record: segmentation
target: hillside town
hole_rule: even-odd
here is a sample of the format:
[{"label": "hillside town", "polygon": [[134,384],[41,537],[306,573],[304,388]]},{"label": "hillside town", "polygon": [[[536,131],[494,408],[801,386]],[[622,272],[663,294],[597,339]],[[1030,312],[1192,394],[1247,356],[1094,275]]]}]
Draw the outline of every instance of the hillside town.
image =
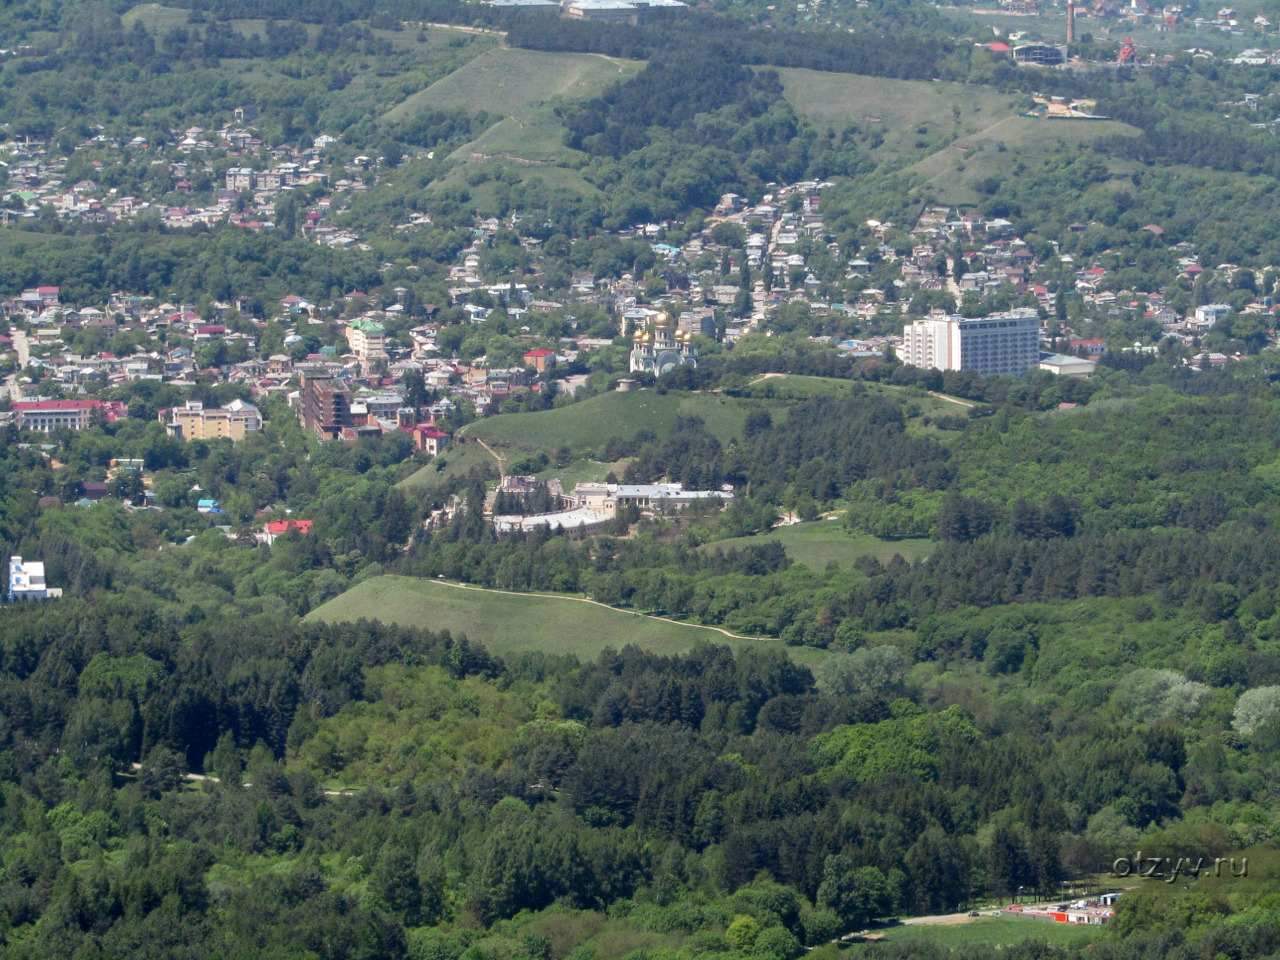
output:
[{"label": "hillside town", "polygon": [[[79,402],[124,383],[147,379],[184,388],[213,382],[238,387],[246,405],[280,393],[296,404],[322,380],[345,395],[340,411],[307,419],[309,427],[334,439],[415,428],[419,450],[440,440],[435,423],[496,414],[510,397],[551,384],[571,394],[589,370],[625,359],[624,343],[644,344],[658,317],[670,314],[684,353],[666,364],[692,362],[700,338],[731,344],[749,334],[771,335],[784,315],[793,329],[797,315],[818,340],[854,359],[898,353],[915,363],[903,350],[903,324],[980,316],[994,305],[1039,319],[1036,354],[1016,372],[1034,367],[1068,376],[1088,376],[1107,351],[1179,350],[1193,370],[1226,364],[1241,354],[1202,349],[1202,340],[1230,315],[1249,314],[1264,318],[1268,342],[1274,342],[1274,304],[1266,297],[1238,304],[1203,303],[1181,312],[1158,289],[1116,289],[1114,256],[1079,263],[1051,240],[1037,249],[1015,234],[1011,221],[943,205],[926,206],[912,225],[867,221],[867,243],[850,257],[832,237],[824,218],[824,195],[832,184],[812,181],[779,186],[756,204],[728,193],[702,227],[677,244],[669,241],[681,224],[639,224],[629,235],[648,243],[655,268],[650,279],[574,272],[567,290],[540,285],[549,255],[523,234],[520,216],[480,219],[448,272],[447,303],[416,304],[401,286],[375,297],[357,291],[317,304],[293,294],[274,304],[257,304],[249,296],[211,302],[201,311],[122,290],[101,303],[65,303],[58,285],[37,285],[1,302],[8,391],[21,426],[42,430],[88,422],[83,417],[54,421],[30,404]],[[262,174],[242,166],[227,170],[227,204],[255,190],[265,199],[288,185],[300,166],[292,160]],[[253,418],[213,409],[172,413],[169,428],[191,437],[216,428],[234,439],[255,428]],[[499,357],[464,349],[451,327],[480,328],[497,316],[512,343]],[[518,235],[533,264],[523,275],[482,267],[499,233]],[[1188,243],[1170,249],[1188,286],[1211,274],[1230,285],[1243,268],[1233,264],[1203,265]],[[1154,338],[1133,344],[1087,335],[1087,330],[1132,319],[1146,322]],[[62,197],[59,215],[83,214],[92,192],[72,189]],[[1078,301],[1077,320],[1069,321],[1060,301],[1069,295]],[[310,228],[318,242],[329,242],[322,216]],[[658,372],[652,361],[634,360],[630,372]],[[313,168],[323,163],[323,143],[314,156],[297,158]],[[311,170],[300,177],[322,185],[326,176]],[[608,319],[587,325],[576,318],[588,313]],[[1162,228],[1152,223],[1143,229],[1158,239]],[[22,172],[36,167],[10,166],[11,180]],[[422,396],[405,399],[413,384]],[[225,223],[238,222],[226,207]]]}]

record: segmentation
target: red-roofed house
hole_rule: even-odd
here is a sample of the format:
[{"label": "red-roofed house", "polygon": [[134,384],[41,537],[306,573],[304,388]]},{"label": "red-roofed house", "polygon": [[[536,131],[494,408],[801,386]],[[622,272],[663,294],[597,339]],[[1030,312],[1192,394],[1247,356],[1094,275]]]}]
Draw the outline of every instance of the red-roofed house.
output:
[{"label": "red-roofed house", "polygon": [[295,531],[301,535],[308,535],[312,530],[313,520],[288,519],[281,521],[277,521],[266,524],[262,532],[256,536],[259,541],[269,546],[273,544],[275,539],[291,531]]},{"label": "red-roofed house", "polygon": [[523,359],[526,367],[533,367],[537,372],[542,373],[555,364],[555,353],[550,350],[541,349],[530,351],[524,354]]},{"label": "red-roofed house", "polygon": [[422,424],[412,428],[413,437],[416,450],[425,452],[433,457],[438,456],[447,445],[450,440],[450,435],[429,424]]}]

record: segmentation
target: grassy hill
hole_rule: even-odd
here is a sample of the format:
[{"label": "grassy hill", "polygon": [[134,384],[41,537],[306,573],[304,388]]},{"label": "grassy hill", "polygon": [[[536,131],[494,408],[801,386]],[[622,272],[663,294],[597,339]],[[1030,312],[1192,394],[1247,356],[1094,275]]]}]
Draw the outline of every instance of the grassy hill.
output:
[{"label": "grassy hill", "polygon": [[473,471],[482,471],[487,468],[492,469],[496,473],[496,461],[478,444],[462,444],[449,446],[442,455],[420,470],[400,482],[397,486],[406,489],[429,487],[453,478],[464,476]]},{"label": "grassy hill", "polygon": [[954,83],[899,80],[830,73],[800,69],[780,69],[785,95],[796,111],[817,124],[840,130],[851,125],[881,141],[872,154],[890,166],[903,166],[932,197],[944,202],[971,203],[980,199],[972,184],[1010,168],[1009,150],[1017,150],[1025,160],[1071,150],[1086,142],[1118,134],[1137,134],[1136,128],[1113,121],[1046,120],[1021,117],[1022,99],[985,87]]},{"label": "grassy hill", "polygon": [[[1018,116],[1008,116],[970,136],[966,136],[911,165],[908,170],[934,196],[948,202],[969,203],[979,198],[972,185],[981,180],[1007,173],[1011,162],[1007,150],[1016,149],[1021,160],[1027,162],[1075,151],[1081,144],[1116,135],[1135,136],[1141,134],[1138,129],[1122,122],[1069,119],[1044,120]],[[1113,171],[1121,165],[1111,164]]]},{"label": "grassy hill", "polygon": [[146,29],[154,34],[162,35],[175,28],[184,27],[190,22],[191,10],[174,7],[168,7],[158,3],[145,3],[136,6],[121,15],[121,23],[126,28],[132,28],[134,21],[141,21]]},{"label": "grassy hill", "polygon": [[671,433],[678,416],[698,416],[705,422],[709,431],[723,442],[740,436],[751,404],[747,401],[716,394],[658,394],[650,389],[627,393],[609,392],[572,405],[544,412],[503,415],[475,422],[462,431],[468,438],[481,439],[493,446],[519,451],[543,450],[552,453],[566,446],[576,451],[597,449],[613,437],[633,439],[640,430],[649,430],[660,438]]},{"label": "grassy hill", "polygon": [[422,111],[459,108],[500,115],[504,118],[473,141],[456,150],[448,159],[458,163],[437,185],[445,187],[466,185],[478,213],[495,213],[492,184],[468,184],[468,174],[479,166],[495,173],[499,166],[516,172],[523,183],[539,180],[544,187],[578,196],[591,196],[599,191],[567,164],[580,154],[563,143],[564,128],[555,113],[555,103],[594,97],[613,83],[631,78],[644,66],[641,62],[616,59],[597,54],[553,53],[502,47],[486,52],[425,89],[411,95],[386,113],[384,120],[404,120]]},{"label": "grassy hill", "polygon": [[635,61],[619,60],[595,54],[553,53],[502,47],[486,53],[399,104],[385,115],[385,119],[402,120],[424,111],[455,108],[519,117],[535,105],[558,98],[574,100],[597,95],[613,82],[627,79],[639,72],[643,64]]},{"label": "grassy hill", "polygon": [[937,546],[933,540],[910,540],[896,541],[882,540],[869,535],[849,533],[838,520],[820,520],[780,528],[767,534],[716,541],[702,547],[702,551],[735,549],[772,541],[781,543],[791,559],[815,570],[823,570],[830,561],[846,568],[860,557],[870,555],[886,563],[896,554],[909,561],[929,556]]},{"label": "grassy hill", "polygon": [[970,136],[1017,112],[1018,99],[990,88],[953,83],[901,80],[788,68],[779,70],[786,98],[797,112],[820,126],[832,126],[838,131],[852,124],[865,132],[879,131],[885,139],[876,152],[887,160],[916,152],[915,142],[940,135]]},{"label": "grassy hill", "polygon": [[[669,655],[689,650],[698,642],[710,641],[740,648],[769,642],[734,640],[710,628],[662,621],[569,598],[534,594],[506,594],[478,589],[463,589],[449,583],[398,576],[384,576],[367,580],[313,611],[307,619],[325,622],[348,622],[363,618],[461,634],[482,642],[495,653],[537,650],[556,655],[570,654],[590,660],[609,647],[617,649],[632,643],[652,652]],[[816,648],[786,648],[793,658],[814,668],[831,654]]]}]

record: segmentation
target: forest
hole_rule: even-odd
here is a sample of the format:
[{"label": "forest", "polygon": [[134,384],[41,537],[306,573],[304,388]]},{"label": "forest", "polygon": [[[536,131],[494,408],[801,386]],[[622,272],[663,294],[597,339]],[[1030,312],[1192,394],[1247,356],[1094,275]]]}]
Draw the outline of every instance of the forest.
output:
[{"label": "forest", "polygon": [[[1067,411],[1039,410],[1027,385],[977,377],[957,384],[982,405],[935,426],[918,407],[924,386],[895,364],[866,365],[848,397],[753,399],[741,435],[723,443],[690,416],[664,438],[638,437],[628,478],[732,483],[743,493],[727,511],[641,519],[589,541],[539,535],[496,540],[480,517],[485,475],[456,476],[408,493],[393,484],[419,466],[389,440],[325,447],[302,435],[287,410],[272,408],[261,439],[185,443],[129,421],[56,437],[58,467],[36,450],[4,444],[3,535],[11,551],[44,558],[64,601],[0,609],[1,934],[5,956],[241,955],[467,958],[792,957],[891,916],[947,912],[1096,875],[1133,848],[1251,856],[1251,887],[1216,892],[1176,885],[1123,897],[1112,929],[1089,955],[1135,949],[1137,935],[1162,936],[1156,956],[1265,956],[1278,930],[1268,894],[1276,862],[1269,786],[1280,741],[1280,616],[1274,536],[1275,398],[1267,382],[1222,374],[1191,394],[1159,381],[1156,370],[1113,370]],[[390,571],[510,589],[582,592],[615,605],[778,638],[753,651],[705,644],[678,656],[655,655],[626,643],[592,660],[541,653],[493,655],[475,638],[369,623],[325,626],[297,618],[354,583]],[[723,548],[717,541],[765,530],[785,508],[809,517],[836,509],[842,528],[938,541],[927,562],[872,558],[813,570],[768,540]],[[73,491],[118,455],[144,458],[165,511],[40,506],[39,495]],[[317,536],[284,536],[268,549],[237,535],[273,503],[315,519]],[[190,502],[192,480],[229,506],[229,537]],[[454,493],[473,506],[428,533],[417,522]],[[811,669],[787,657],[797,644],[822,649],[827,659]],[[876,957],[934,956],[933,947],[885,945]],[[740,372],[714,364],[696,373],[734,383]]]},{"label": "forest", "polygon": [[[502,465],[462,442],[432,462],[404,433],[328,444],[303,431],[286,399],[208,373],[250,356],[244,343],[196,346],[196,384],[90,379],[92,395],[129,404],[129,418],[37,436],[0,426],[0,540],[8,553],[42,561],[59,601],[0,605],[0,957],[474,960],[988,960],[1263,960],[1280,954],[1280,587],[1280,399],[1266,298],[1280,282],[1274,131],[1254,125],[1280,108],[1272,66],[1247,74],[1179,49],[1146,69],[1047,73],[996,62],[940,8],[896,1],[787,12],[722,1],[638,26],[604,25],[455,0],[197,0],[150,28],[127,1],[18,0],[0,7],[0,33],[22,53],[0,61],[0,99],[9,138],[40,137],[70,157],[57,176],[175,205],[214,195],[234,158],[219,148],[180,196],[170,157],[130,151],[134,135],[161,146],[257,102],[263,153],[333,134],[331,166],[351,192],[326,215],[361,241],[342,251],[306,238],[301,207],[333,196],[322,183],[279,199],[265,228],[166,228],[155,211],[109,225],[14,208],[0,236],[0,294],[57,282],[65,304],[99,304],[118,291],[212,313],[214,302],[246,298],[225,325],[297,360],[342,344],[337,320],[357,314],[353,290],[388,307],[387,336],[398,350],[430,314],[440,355],[516,367],[530,346],[600,339],[559,371],[586,376],[575,395],[546,383],[508,399],[499,416],[549,417],[603,396],[626,368],[626,346],[603,296],[517,317],[489,289],[455,292],[459,254],[474,249],[484,279],[557,299],[580,275],[682,305],[693,274],[742,284],[691,365],[637,382],[651,398],[729,410],[540,441],[519,437]],[[393,580],[479,598],[488,590],[590,599],[622,622],[720,628],[716,641],[658,653],[620,627],[603,653],[580,654],[551,634],[513,652],[475,629],[329,617],[349,592]],[[853,362],[832,344],[944,308],[972,315],[1017,303],[1037,306],[1049,330],[1099,333],[1115,343],[1090,379],[917,370],[885,353]],[[470,163],[453,156],[508,121],[507,113],[412,98],[504,44],[516,50],[636,59],[584,94],[538,104],[548,161]],[[1006,223],[1039,263],[1045,302],[1011,284],[973,297],[895,286],[920,211],[968,164],[975,212]],[[1249,875],[1134,884],[1088,944],[1041,936],[1032,920],[1012,943],[983,943],[980,924],[904,938],[902,920],[1119,886],[1111,865],[1141,850],[1154,857],[1248,857]],[[618,481],[734,491],[725,508],[623,509],[593,536],[497,535],[484,510],[501,470],[538,474],[530,493],[494,495],[494,513],[551,510],[553,480],[596,471]],[[725,321],[755,312],[745,238],[768,227],[707,220],[726,191],[757,201],[783,184],[823,180],[820,235],[796,239],[804,267],[761,277],[766,293],[789,286],[764,335],[723,342]],[[860,102],[843,123],[813,121],[788,98],[789,68],[897,81],[951,81],[936,117],[893,131]],[[1137,131],[1091,144],[983,144],[976,102],[994,91],[1011,121],[1035,93],[1085,98]],[[1171,349],[1127,351],[1162,334],[1133,292],[1161,290],[1177,313],[1221,301],[1232,311],[1185,350],[1239,351],[1239,359],[1201,372]],[[159,412],[189,399],[220,406],[236,398],[261,406],[265,429],[237,442],[169,437]],[[171,348],[125,326],[63,330],[55,348],[85,354]],[[979,233],[926,252],[929,279],[957,281],[991,255]],[[888,309],[866,323],[836,309],[878,285]],[[1075,273],[1089,265],[1116,307],[1086,306]],[[276,310],[289,293],[326,304],[314,325]],[[658,256],[698,237],[708,248],[684,270]],[[254,534],[286,517],[313,522],[266,544]],[[420,373],[402,383],[412,407],[437,399]],[[116,461],[140,460],[154,506],[134,509],[143,481]],[[1192,280],[1189,254],[1203,265],[1245,265]],[[791,214],[809,202],[808,188],[778,202]],[[455,431],[473,416],[468,406],[439,421]],[[947,169],[916,167],[950,149]]]}]

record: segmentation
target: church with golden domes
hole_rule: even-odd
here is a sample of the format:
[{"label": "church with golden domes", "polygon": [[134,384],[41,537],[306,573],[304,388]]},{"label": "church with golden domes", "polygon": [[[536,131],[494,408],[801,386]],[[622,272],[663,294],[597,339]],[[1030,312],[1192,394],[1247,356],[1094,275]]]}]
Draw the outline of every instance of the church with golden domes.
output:
[{"label": "church with golden domes", "polygon": [[649,372],[657,376],[681,365],[697,366],[697,353],[692,343],[693,333],[677,330],[670,316],[664,312],[658,314],[651,326],[639,328],[635,331],[632,350],[630,354],[630,372]]}]

